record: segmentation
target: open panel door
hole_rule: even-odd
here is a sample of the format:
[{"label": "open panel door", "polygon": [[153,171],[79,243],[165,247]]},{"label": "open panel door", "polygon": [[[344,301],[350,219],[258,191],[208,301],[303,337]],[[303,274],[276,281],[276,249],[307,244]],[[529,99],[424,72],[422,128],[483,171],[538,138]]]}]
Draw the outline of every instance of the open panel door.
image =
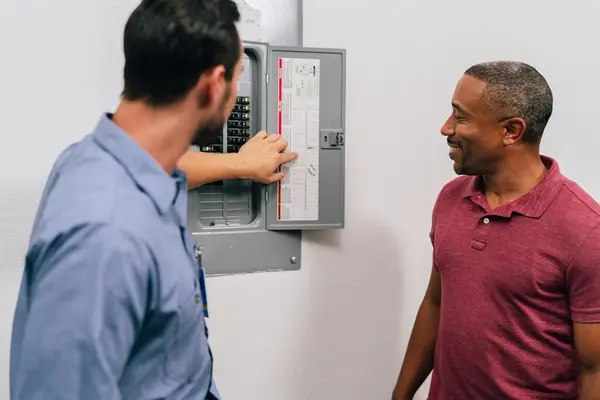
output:
[{"label": "open panel door", "polygon": [[300,153],[298,159],[281,167],[286,174],[283,180],[268,187],[266,218],[266,230],[297,230],[338,229],[344,227],[345,157],[345,50],[309,48],[271,47],[269,58],[269,80],[267,88],[267,132],[281,134],[288,142],[288,150]]}]

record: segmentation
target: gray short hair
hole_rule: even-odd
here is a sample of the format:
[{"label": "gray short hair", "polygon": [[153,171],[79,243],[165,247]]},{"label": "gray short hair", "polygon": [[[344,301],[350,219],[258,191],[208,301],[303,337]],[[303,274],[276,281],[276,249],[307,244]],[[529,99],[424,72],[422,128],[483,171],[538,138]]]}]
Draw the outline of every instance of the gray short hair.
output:
[{"label": "gray short hair", "polygon": [[523,141],[530,143],[539,143],[547,123],[551,116],[553,108],[553,97],[552,92],[545,78],[533,67],[525,63],[512,61],[494,61],[477,64],[471,67],[464,73],[486,83],[483,98],[490,107],[498,112],[500,118],[520,117],[526,122],[526,129],[523,135]]}]

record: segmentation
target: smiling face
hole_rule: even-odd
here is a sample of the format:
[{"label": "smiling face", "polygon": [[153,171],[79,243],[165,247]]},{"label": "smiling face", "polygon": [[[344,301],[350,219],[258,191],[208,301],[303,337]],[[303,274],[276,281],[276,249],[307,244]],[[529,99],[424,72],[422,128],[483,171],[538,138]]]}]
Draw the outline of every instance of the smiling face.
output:
[{"label": "smiling face", "polygon": [[445,122],[441,130],[442,135],[446,136],[450,148],[449,155],[454,162],[454,171],[460,175],[479,175],[494,174],[503,156],[505,147],[504,138],[507,126],[496,118],[496,114],[482,99],[486,87],[486,83],[465,74],[457,84],[452,100],[452,113]]}]

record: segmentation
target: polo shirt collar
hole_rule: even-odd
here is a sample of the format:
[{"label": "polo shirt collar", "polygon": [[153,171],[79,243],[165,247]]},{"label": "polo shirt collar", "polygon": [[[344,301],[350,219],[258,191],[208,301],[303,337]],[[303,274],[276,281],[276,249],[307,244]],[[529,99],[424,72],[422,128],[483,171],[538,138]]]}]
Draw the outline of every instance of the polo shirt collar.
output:
[{"label": "polo shirt collar", "polygon": [[[563,183],[563,177],[560,171],[557,161],[547,156],[541,156],[542,161],[548,169],[546,176],[533,188],[529,192],[512,202],[497,208],[490,213],[509,218],[514,212],[531,218],[539,218],[547,209],[557,194]],[[487,204],[483,190],[483,180],[481,176],[476,177],[472,177],[463,194],[465,198],[469,198],[482,207],[487,208]],[[482,200],[484,204],[479,204],[478,199]]]},{"label": "polo shirt collar", "polygon": [[[187,181],[184,171],[176,169],[170,177],[155,159],[124,132],[112,121],[112,114],[106,113],[101,118],[92,136],[94,141],[117,160],[139,187],[153,202],[161,214],[166,213],[175,203],[181,191],[186,193]],[[178,219],[183,223],[186,215],[177,215]],[[182,207],[177,207],[178,214],[185,213]]]}]

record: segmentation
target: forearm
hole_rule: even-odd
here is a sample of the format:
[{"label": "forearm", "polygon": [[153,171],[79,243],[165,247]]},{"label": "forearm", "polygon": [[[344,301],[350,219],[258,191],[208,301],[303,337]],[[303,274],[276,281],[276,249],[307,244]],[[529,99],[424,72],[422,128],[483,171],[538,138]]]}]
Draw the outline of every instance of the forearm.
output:
[{"label": "forearm", "polygon": [[580,376],[581,381],[580,388],[580,400],[600,400],[600,366],[593,369],[584,369]]},{"label": "forearm", "polygon": [[440,315],[439,306],[425,300],[420,307],[410,339],[403,363],[393,395],[393,400],[405,400],[412,399],[414,395],[423,383],[433,369],[434,357]]},{"label": "forearm", "polygon": [[186,172],[188,180],[188,188],[192,189],[204,184],[210,183],[215,181],[233,179],[243,178],[243,174],[241,166],[236,153],[225,154],[215,153],[207,153],[189,150],[182,156],[177,166],[182,170]]}]

